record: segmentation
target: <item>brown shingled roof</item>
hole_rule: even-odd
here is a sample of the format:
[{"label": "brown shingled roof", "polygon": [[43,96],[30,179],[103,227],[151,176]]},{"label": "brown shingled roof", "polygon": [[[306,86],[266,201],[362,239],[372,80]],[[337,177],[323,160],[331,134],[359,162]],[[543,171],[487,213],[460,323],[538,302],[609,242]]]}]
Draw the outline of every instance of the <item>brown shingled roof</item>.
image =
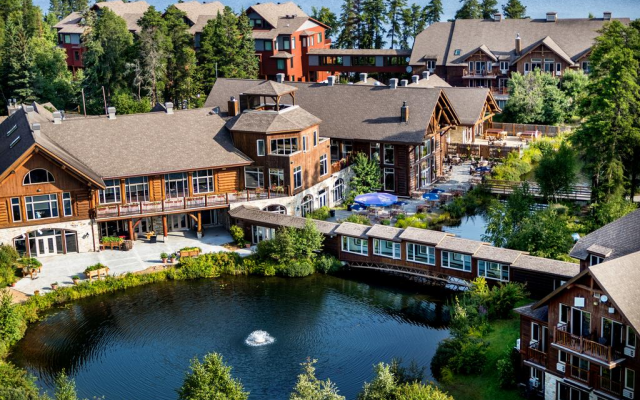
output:
[{"label": "brown shingled roof", "polygon": [[126,22],[128,30],[134,32],[140,32],[141,28],[138,24],[138,21],[148,9],[151,6],[145,1],[138,1],[124,2],[121,0],[113,0],[111,1],[107,1],[95,3],[92,7],[93,10],[108,8],[117,15],[123,18]]},{"label": "brown shingled roof", "polygon": [[517,260],[510,266],[517,268],[554,274],[559,276],[571,278],[577,275],[580,271],[579,264],[555,260],[549,259],[524,254],[517,258]]},{"label": "brown shingled roof", "polygon": [[371,227],[366,225],[357,224],[348,222],[343,222],[335,231],[336,234],[344,235],[358,238],[363,239],[367,239],[368,236],[366,234]]},{"label": "brown shingled roof", "polygon": [[299,17],[308,17],[308,15],[293,2],[279,3],[267,2],[269,3],[261,3],[253,5],[250,8],[258,14],[268,23],[275,28],[278,27],[278,18],[287,15],[296,15]]},{"label": "brown shingled roof", "polygon": [[298,88],[293,86],[268,80],[270,81],[264,81],[258,84],[243,91],[243,94],[249,95],[270,96],[280,96],[294,92],[298,90]]},{"label": "brown shingled roof", "polygon": [[227,126],[230,131],[266,133],[288,132],[301,131],[312,126],[320,124],[322,121],[313,115],[298,106],[292,106],[279,111],[258,111],[248,110],[240,114],[228,122]]},{"label": "brown shingled roof", "polygon": [[[296,228],[302,228],[305,226],[307,219],[299,217],[286,215],[264,211],[254,207],[243,205],[230,209],[228,213],[231,217],[240,219],[258,224],[262,223],[271,225],[284,226]],[[331,222],[309,219],[309,221],[313,222],[321,233],[328,235],[335,234],[335,230],[339,225]]]},{"label": "brown shingled roof", "polygon": [[461,124],[470,126],[474,125],[484,117],[482,113],[484,109],[485,103],[490,102],[498,111],[499,109],[489,89],[485,88],[457,88],[449,87],[443,89],[452,106],[453,106],[460,120]]},{"label": "brown shingled roof", "polygon": [[310,49],[308,52],[309,55],[333,55],[338,56],[342,55],[363,56],[403,56],[407,57],[411,55],[411,50],[397,49],[338,49],[333,48],[329,49]]},{"label": "brown shingled roof", "polygon": [[[195,0],[179,3],[172,4],[178,9],[186,14],[186,18],[194,25],[198,23],[201,17],[205,17],[207,21],[216,17],[218,13],[222,14],[224,10],[224,6],[220,1],[215,1],[204,3]],[[202,25],[206,24],[206,20]]]},{"label": "brown shingled roof", "polygon": [[524,253],[520,251],[507,249],[488,245],[484,245],[479,248],[474,255],[474,257],[485,260],[490,261],[511,265]]},{"label": "brown shingled roof", "polygon": [[474,255],[485,243],[473,240],[447,236],[436,246],[440,250],[456,252]]},{"label": "brown shingled roof", "polygon": [[380,224],[376,224],[367,231],[367,236],[374,238],[389,240],[394,241],[400,241],[400,236],[403,231],[402,229],[394,227],[382,225]]},{"label": "brown shingled roof", "polygon": [[588,250],[592,245],[596,245],[610,249],[609,259],[611,259],[635,252],[640,251],[640,208],[609,224],[602,227],[578,240],[570,252],[570,256],[582,260],[586,260],[589,254]]},{"label": "brown shingled roof", "polygon": [[452,235],[445,232],[429,230],[412,227],[409,227],[404,229],[400,236],[401,240],[407,241],[430,245],[434,246],[438,244],[446,237]]}]

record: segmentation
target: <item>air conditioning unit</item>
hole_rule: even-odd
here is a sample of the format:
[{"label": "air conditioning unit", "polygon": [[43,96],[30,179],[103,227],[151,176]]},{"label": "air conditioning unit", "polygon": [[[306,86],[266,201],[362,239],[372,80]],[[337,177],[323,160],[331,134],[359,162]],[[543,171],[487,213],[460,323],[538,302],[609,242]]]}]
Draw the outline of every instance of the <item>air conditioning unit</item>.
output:
[{"label": "air conditioning unit", "polygon": [[[538,388],[540,383],[538,378],[531,377],[529,381],[530,387],[534,388]],[[632,394],[633,396],[633,393]]]},{"label": "air conditioning unit", "polygon": [[625,347],[624,350],[624,355],[630,357],[634,358],[636,353],[635,349],[630,347]]},{"label": "air conditioning unit", "polygon": [[627,398],[628,399],[634,399],[634,392],[630,390],[626,389],[624,389],[623,392],[623,397]]},{"label": "air conditioning unit", "polygon": [[557,371],[564,373],[565,373],[566,364],[558,362],[556,366]]}]

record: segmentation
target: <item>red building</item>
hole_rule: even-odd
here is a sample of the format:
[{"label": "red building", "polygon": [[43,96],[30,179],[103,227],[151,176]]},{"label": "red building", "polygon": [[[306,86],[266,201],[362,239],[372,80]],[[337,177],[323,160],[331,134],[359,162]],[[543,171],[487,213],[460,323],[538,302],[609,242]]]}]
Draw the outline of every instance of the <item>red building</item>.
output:
[{"label": "red building", "polygon": [[308,58],[309,51],[330,48],[331,41],[326,36],[326,31],[329,27],[311,18],[292,2],[282,4],[268,3],[257,4],[248,8],[246,13],[253,28],[256,53],[260,61],[260,78],[275,80],[278,73],[284,73],[286,81],[318,81],[326,79],[329,74],[325,71],[309,71]]}]

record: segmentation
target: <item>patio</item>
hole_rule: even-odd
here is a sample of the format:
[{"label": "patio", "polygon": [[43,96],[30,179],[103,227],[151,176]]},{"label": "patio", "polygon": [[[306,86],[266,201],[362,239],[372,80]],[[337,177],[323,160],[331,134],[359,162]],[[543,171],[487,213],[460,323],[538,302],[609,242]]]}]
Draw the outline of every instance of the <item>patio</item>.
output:
[{"label": "patio", "polygon": [[[200,247],[203,253],[229,251],[221,245],[234,242],[225,228],[220,228],[205,229],[203,238],[198,239],[195,232],[189,231],[170,232],[166,243],[161,241],[153,244],[144,239],[135,240],[132,251],[106,250],[98,252],[79,253],[39,258],[43,266],[42,271],[36,279],[24,278],[17,282],[14,289],[29,295],[33,294],[35,290],[40,290],[41,293],[51,291],[51,283],[57,282],[62,286],[73,285],[72,276],[77,275],[84,279],[83,272],[87,266],[99,263],[106,265],[110,270],[109,275],[119,275],[131,272],[141,271],[153,266],[161,264],[160,253],[172,253],[184,247]],[[251,249],[236,250],[240,255],[245,256],[251,254]]]}]

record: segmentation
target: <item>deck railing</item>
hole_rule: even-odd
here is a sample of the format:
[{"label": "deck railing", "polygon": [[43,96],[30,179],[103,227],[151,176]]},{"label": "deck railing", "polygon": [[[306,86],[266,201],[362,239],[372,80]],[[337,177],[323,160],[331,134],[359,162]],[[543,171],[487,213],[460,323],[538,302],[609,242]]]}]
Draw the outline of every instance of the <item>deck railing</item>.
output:
[{"label": "deck railing", "polygon": [[101,205],[97,207],[96,214],[97,219],[142,215],[157,214],[182,210],[189,210],[204,209],[212,207],[224,206],[232,203],[268,199],[272,198],[285,197],[289,194],[286,187],[275,187],[266,189],[248,189],[241,191],[232,192],[189,197],[184,197],[159,201],[146,201],[124,204],[115,204]]},{"label": "deck railing", "polygon": [[530,345],[527,349],[527,360],[542,366],[546,367],[547,363],[547,357],[546,353],[538,349],[538,344],[537,343]]},{"label": "deck railing", "polygon": [[331,162],[331,174],[338,172],[352,164],[353,158],[349,153],[345,158],[344,156],[341,160]]},{"label": "deck railing", "polygon": [[[484,183],[490,191],[495,194],[501,194],[505,195],[512,194],[515,188],[521,187],[523,182],[517,181],[509,181],[488,179]],[[557,193],[557,197],[559,198],[571,200],[588,201],[591,197],[591,188],[586,185],[572,185],[569,190]],[[534,182],[528,182],[530,194],[536,197],[542,197],[542,193],[538,184]]]},{"label": "deck railing", "polygon": [[607,362],[615,361],[620,355],[619,353],[613,350],[611,346],[604,345],[594,341],[585,338],[581,336],[574,335],[569,332],[554,327],[554,343],[558,345]]}]

